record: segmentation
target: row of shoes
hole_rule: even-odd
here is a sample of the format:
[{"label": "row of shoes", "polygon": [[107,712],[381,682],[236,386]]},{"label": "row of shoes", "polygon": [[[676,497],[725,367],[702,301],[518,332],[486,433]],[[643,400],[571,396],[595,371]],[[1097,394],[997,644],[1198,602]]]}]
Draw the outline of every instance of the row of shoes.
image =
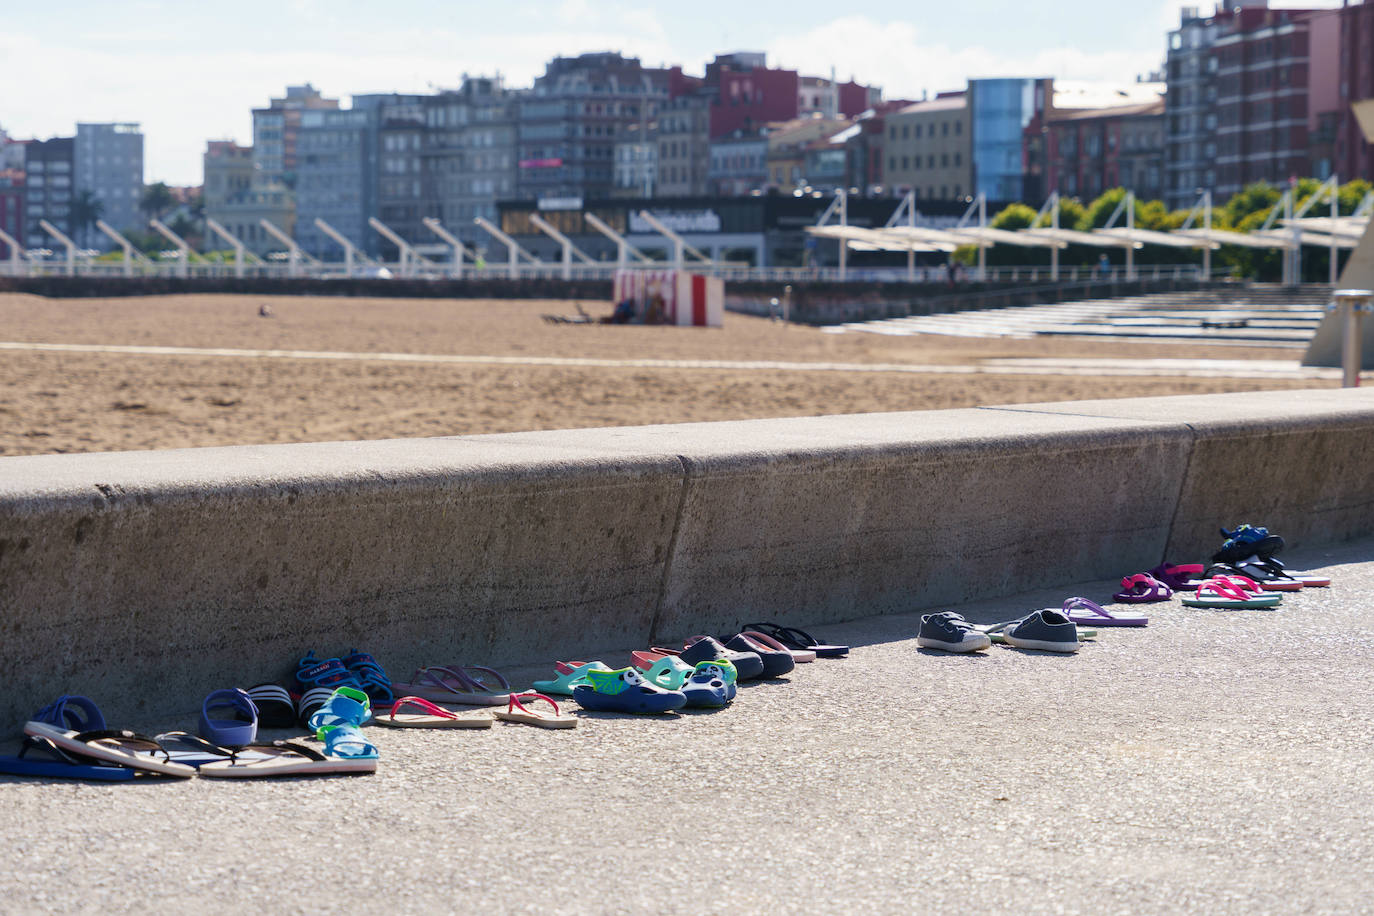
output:
[{"label": "row of shoes", "polygon": [[819,657],[838,658],[848,654],[848,646],[823,643],[804,631],[771,623],[755,623],[722,640],[704,634],[687,639],[681,648],[655,646],[648,650],[631,652],[631,665],[613,669],[601,661],[555,662],[555,678],[532,683],[537,691],[571,696],[583,709],[638,714],[664,713],[684,708],[721,708],[736,699],[738,682],[781,677],[793,671],[798,663],[810,663]]}]

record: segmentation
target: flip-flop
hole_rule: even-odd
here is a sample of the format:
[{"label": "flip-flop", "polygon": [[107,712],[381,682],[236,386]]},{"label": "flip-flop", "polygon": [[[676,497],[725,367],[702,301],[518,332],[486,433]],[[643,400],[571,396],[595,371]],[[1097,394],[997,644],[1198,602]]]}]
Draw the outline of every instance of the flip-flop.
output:
[{"label": "flip-flop", "polygon": [[153,738],[126,730],[107,729],[79,732],[37,721],[28,721],[24,727],[24,734],[46,739],[62,750],[135,769],[163,775],[187,778],[196,775],[196,768],[171,761],[168,751]]},{"label": "flip-flop", "polygon": [[419,697],[438,703],[465,705],[500,705],[508,702],[511,686],[501,674],[485,666],[430,666],[416,671],[410,684],[393,684],[393,689],[399,694]]},{"label": "flip-flop", "polygon": [[1235,573],[1230,575],[1218,575],[1212,578],[1216,581],[1231,584],[1253,597],[1282,597],[1279,592],[1266,590],[1259,583],[1244,575]]},{"label": "flip-flop", "polygon": [[1259,583],[1268,590],[1275,591],[1300,591],[1304,586],[1302,582],[1282,571],[1275,572],[1273,568],[1267,566],[1259,556],[1253,556],[1248,559],[1232,564],[1235,571],[1252,579]]},{"label": "flip-flop", "polygon": [[1299,572],[1287,569],[1285,565],[1275,557],[1254,557],[1236,566],[1249,574],[1247,567],[1252,566],[1273,576],[1274,580],[1261,580],[1267,582],[1290,580],[1297,581],[1304,587],[1329,587],[1332,580],[1328,577]]},{"label": "flip-flop", "polygon": [[1175,590],[1185,587],[1190,582],[1195,580],[1204,573],[1204,566],[1200,564],[1172,564],[1165,562],[1147,571],[1148,575],[1167,586]]},{"label": "flip-flop", "polygon": [[[529,725],[547,729],[567,729],[577,727],[579,720],[575,717],[561,713],[557,703],[549,697],[533,691],[520,694],[511,693],[506,711],[494,710],[492,715],[499,720]],[[552,715],[528,708],[521,700],[542,701],[552,707]]]},{"label": "flip-flop", "polygon": [[1122,591],[1113,595],[1113,601],[1120,603],[1150,603],[1168,600],[1173,597],[1173,589],[1164,583],[1156,579],[1148,573],[1141,573],[1122,578]]},{"label": "flip-flop", "polygon": [[814,662],[818,656],[814,650],[794,649],[790,648],[780,641],[758,630],[746,629],[742,631],[744,635],[750,637],[768,647],[778,651],[785,651],[790,653],[796,663],[805,663]]},{"label": "flip-flop", "polygon": [[1072,597],[1065,600],[1061,607],[1063,613],[1076,625],[1085,624],[1100,627],[1142,627],[1148,625],[1148,616],[1137,612],[1110,612],[1097,603],[1082,597]]},{"label": "flip-flop", "polygon": [[578,661],[567,662],[559,661],[555,663],[556,677],[552,680],[537,680],[532,682],[532,686],[535,690],[547,694],[551,693],[570,696],[574,687],[586,683],[585,670],[612,670],[601,661],[584,662]]},{"label": "flip-flop", "polygon": [[[69,754],[45,738],[26,736],[17,756],[0,757],[0,774],[53,778],[101,781],[126,781],[134,779],[137,774],[135,770],[125,766],[111,763],[102,763],[84,755]],[[37,755],[30,756],[30,752],[47,755],[47,760]]]},{"label": "flip-flop", "polygon": [[346,758],[327,756],[309,746],[297,742],[280,740],[271,742],[261,742],[233,751],[230,760],[202,765],[200,775],[217,778],[257,778],[318,775],[361,775],[375,773],[378,761],[376,757]]},{"label": "flip-flop", "polygon": [[789,648],[793,648],[814,651],[818,658],[838,658],[848,654],[849,646],[845,645],[823,644],[809,633],[794,627],[788,627],[770,623],[746,623],[743,628],[747,630],[756,630],[771,636]]},{"label": "flip-flop", "polygon": [[1202,583],[1198,588],[1196,597],[1185,597],[1181,599],[1183,605],[1188,607],[1222,609],[1228,608],[1241,609],[1261,609],[1277,607],[1282,599],[1279,595],[1251,594],[1237,584],[1229,581],[1214,579]]},{"label": "flip-flop", "polygon": [[[398,698],[392,706],[390,713],[378,716],[375,720],[380,725],[402,728],[422,728],[447,729],[456,728],[479,729],[490,728],[494,721],[485,715],[475,716],[460,716],[423,698],[410,696]],[[414,713],[398,714],[398,710],[411,707],[422,710],[424,714]]]}]

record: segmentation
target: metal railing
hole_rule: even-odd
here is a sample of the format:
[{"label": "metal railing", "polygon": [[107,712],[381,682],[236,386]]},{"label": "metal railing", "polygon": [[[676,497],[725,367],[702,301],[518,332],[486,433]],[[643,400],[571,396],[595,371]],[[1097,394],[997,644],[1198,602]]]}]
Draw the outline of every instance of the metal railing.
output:
[{"label": "metal railing", "polygon": [[[303,277],[314,279],[387,278],[442,280],[454,278],[455,272],[445,264],[387,263],[353,267],[351,273],[342,262],[295,265],[282,261],[241,265],[196,261],[182,265],[178,259],[126,265],[123,261],[79,259],[69,266],[65,260],[20,260],[0,260],[0,276],[39,277],[68,276],[91,277],[181,277],[206,279]],[[905,267],[862,268],[848,267],[843,276],[837,267],[760,267],[687,261],[685,270],[720,277],[728,282],[764,282],[943,283],[950,283],[950,270],[946,266],[916,267],[910,274]],[[627,264],[621,268],[613,263],[538,263],[463,265],[462,276],[469,279],[612,280],[617,269],[672,269],[670,261]],[[1127,270],[1116,265],[1105,271],[1097,266],[1059,266],[1057,282],[1209,279],[1200,264],[1138,265],[1129,276]],[[1024,283],[1054,283],[1050,266],[1011,266],[1007,267],[959,268],[954,275],[957,282]],[[1212,278],[1230,276],[1230,271],[1212,271]]]}]

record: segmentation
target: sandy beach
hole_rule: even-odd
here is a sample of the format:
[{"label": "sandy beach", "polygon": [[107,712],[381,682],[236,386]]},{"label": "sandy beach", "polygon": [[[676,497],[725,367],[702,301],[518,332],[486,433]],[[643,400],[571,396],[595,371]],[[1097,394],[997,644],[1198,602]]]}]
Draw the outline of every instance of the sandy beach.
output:
[{"label": "sandy beach", "polygon": [[[0,294],[0,344],[73,346],[69,351],[10,348],[0,352],[0,456],[32,454],[474,434],[525,430],[929,409],[1060,400],[1336,386],[1335,381],[1026,374],[962,374],[960,369],[1006,358],[1160,359],[1164,358],[1297,359],[1297,351],[1066,338],[1020,340],[828,334],[818,329],[728,313],[723,329],[553,324],[544,315],[575,315],[575,303],[554,301],[417,300],[209,295],[63,300]],[[101,347],[184,348],[214,353],[100,351]],[[492,358],[501,362],[437,362],[424,357]],[[580,303],[592,315],[609,314],[608,302]],[[933,367],[919,372],[859,367]],[[586,360],[593,364],[547,364],[551,360]],[[623,365],[635,361],[657,361],[673,365]],[[807,364],[782,369],[758,363]],[[698,365],[704,361],[732,363],[727,367]]]}]

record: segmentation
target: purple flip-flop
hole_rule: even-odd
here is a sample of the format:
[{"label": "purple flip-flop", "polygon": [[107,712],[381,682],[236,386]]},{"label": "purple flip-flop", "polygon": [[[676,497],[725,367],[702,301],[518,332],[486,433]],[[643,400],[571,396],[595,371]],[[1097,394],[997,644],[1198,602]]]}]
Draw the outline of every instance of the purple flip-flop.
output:
[{"label": "purple flip-flop", "polygon": [[1075,624],[1096,627],[1142,627],[1148,625],[1148,616],[1137,612],[1109,612],[1097,603],[1082,597],[1072,597],[1065,600],[1062,605],[1062,612]]},{"label": "purple flip-flop", "polygon": [[1175,594],[1170,586],[1156,579],[1148,573],[1140,573],[1121,579],[1122,590],[1113,596],[1113,600],[1120,603],[1149,603],[1169,600]]}]

